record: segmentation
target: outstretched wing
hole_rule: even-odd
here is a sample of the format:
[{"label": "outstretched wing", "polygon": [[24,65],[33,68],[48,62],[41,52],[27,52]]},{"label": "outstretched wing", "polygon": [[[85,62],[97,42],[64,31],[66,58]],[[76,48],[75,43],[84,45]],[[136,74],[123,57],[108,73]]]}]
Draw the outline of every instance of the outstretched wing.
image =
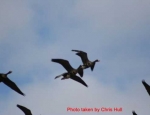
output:
[{"label": "outstretched wing", "polygon": [[78,50],[73,50],[71,51],[77,52],[79,52],[75,54],[79,56],[80,56],[81,59],[83,63],[84,64],[89,61],[87,54],[88,53]]},{"label": "outstretched wing", "polygon": [[82,84],[87,87],[89,86],[79,77],[77,76],[71,76],[71,80],[72,79]]},{"label": "outstretched wing", "polygon": [[144,81],[146,80],[142,80],[142,82],[145,88],[149,95],[150,95],[150,86]]},{"label": "outstretched wing", "polygon": [[32,115],[31,111],[25,107],[17,104],[17,107],[21,109],[25,114],[26,115]]},{"label": "outstretched wing", "polygon": [[70,65],[69,61],[62,59],[53,59],[50,61],[55,62],[60,64],[69,72],[74,68]]},{"label": "outstretched wing", "polygon": [[132,110],[133,115],[137,115],[134,110],[133,112]]},{"label": "outstretched wing", "polygon": [[24,96],[26,95],[17,87],[17,85],[8,78],[7,77],[3,79],[3,83],[15,91]]}]

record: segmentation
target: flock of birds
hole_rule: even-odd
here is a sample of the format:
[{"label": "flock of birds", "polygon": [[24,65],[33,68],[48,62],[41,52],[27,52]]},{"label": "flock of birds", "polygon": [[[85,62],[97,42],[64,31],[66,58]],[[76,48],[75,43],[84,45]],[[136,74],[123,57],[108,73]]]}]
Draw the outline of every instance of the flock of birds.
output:
[{"label": "flock of birds", "polygon": [[[81,65],[76,69],[75,69],[70,65],[69,61],[68,61],[64,59],[53,59],[50,61],[61,64],[67,71],[67,72],[61,74],[55,77],[55,79],[60,77],[62,76],[64,77],[60,80],[70,79],[69,78],[78,82],[87,87],[89,86],[80,78],[81,77],[83,77],[83,72],[84,74],[83,70],[89,68],[91,68],[91,72],[92,70],[93,72],[95,65],[96,62],[100,62],[101,61],[97,59],[94,61],[90,61],[88,58],[87,53],[79,50],[71,50],[77,53],[75,54],[77,55],[81,58],[83,65]],[[2,82],[9,87],[18,93],[24,96],[26,95],[20,90],[16,84],[7,77],[7,75],[12,73],[12,71],[8,71],[10,72],[3,74],[5,73],[0,73],[0,82]],[[25,115],[32,115],[31,111],[27,108],[21,105],[17,104],[17,107],[23,111]],[[149,95],[150,95],[150,85],[148,85],[143,79],[142,82],[145,88]],[[132,111],[133,115],[137,115],[135,111]],[[79,77],[79,76],[75,75],[78,73],[81,76]]]},{"label": "flock of birds", "polygon": [[[94,61],[90,61],[88,58],[87,53],[79,50],[71,50],[78,53],[75,54],[79,56],[80,56],[80,57],[82,61],[83,65],[81,65],[76,69],[75,69],[70,65],[69,61],[62,59],[53,59],[50,61],[61,64],[67,71],[67,72],[61,74],[55,77],[55,79],[60,77],[62,76],[64,77],[60,80],[70,79],[69,78],[78,82],[87,87],[89,86],[80,78],[81,76],[82,78],[83,76],[83,69],[89,68],[90,67],[93,72],[95,64],[95,63],[101,61],[97,59]],[[78,73],[80,75],[80,77],[78,76],[76,74]]]}]

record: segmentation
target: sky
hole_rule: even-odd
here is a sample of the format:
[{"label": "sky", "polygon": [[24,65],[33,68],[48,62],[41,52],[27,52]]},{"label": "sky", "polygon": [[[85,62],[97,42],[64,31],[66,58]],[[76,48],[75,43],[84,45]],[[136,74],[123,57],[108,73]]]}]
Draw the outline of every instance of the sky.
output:
[{"label": "sky", "polygon": [[[150,14],[149,16],[150,8],[150,0],[128,0],[124,1],[116,0],[56,0],[21,0],[1,0],[0,9],[0,58],[1,62],[0,69],[0,73],[7,73],[10,69],[13,72],[7,76],[18,85],[18,86],[26,95],[25,97],[20,95],[2,83],[0,83],[0,115],[24,115],[24,113],[15,106],[18,104],[23,105],[31,110],[33,115],[132,115],[132,110],[135,110],[138,115],[149,115],[150,98],[142,83],[143,78],[150,85],[150,49]],[[70,79],[62,81],[61,79],[53,79],[58,75],[66,71],[61,65],[51,62],[51,58],[60,58],[68,60],[73,67],[76,68],[83,63],[81,60],[71,49],[81,50],[87,52],[89,60],[93,61],[98,58],[101,61],[95,64],[94,72],[89,69],[84,70],[83,80],[87,83],[88,88]],[[116,108],[122,108],[121,112],[108,111],[100,112],[75,112],[67,111],[67,107],[74,108]]]}]

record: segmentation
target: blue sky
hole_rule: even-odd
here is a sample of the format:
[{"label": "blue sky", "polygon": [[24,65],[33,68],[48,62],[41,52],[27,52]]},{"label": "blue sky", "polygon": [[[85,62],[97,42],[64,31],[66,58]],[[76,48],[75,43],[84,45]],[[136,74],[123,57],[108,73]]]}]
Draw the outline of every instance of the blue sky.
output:
[{"label": "blue sky", "polygon": [[[5,73],[10,70],[14,71],[8,77],[15,82],[26,95],[24,98],[10,89],[2,83],[0,83],[0,109],[1,107],[0,114],[5,115],[11,114],[22,115],[24,114],[15,106],[18,104],[25,106],[31,110],[33,114],[42,115],[57,114],[70,115],[78,113],[67,112],[66,109],[68,106],[73,107],[113,107],[123,107],[123,112],[119,113],[111,112],[104,112],[105,115],[115,115],[120,114],[124,115],[131,114],[132,110],[134,110],[140,115],[150,113],[149,108],[149,97],[141,82],[143,78],[150,85],[150,50],[150,35],[149,31],[150,27],[150,6],[149,8],[150,0],[130,0],[122,1],[116,0],[112,1],[108,0],[96,0],[92,1],[88,0],[64,0],[57,1],[53,0],[38,1],[32,0],[33,1],[6,0],[8,1],[2,0],[0,6],[0,47],[1,73]],[[101,60],[96,65],[93,72],[89,69],[85,69],[83,80],[90,86],[87,88],[71,80],[60,81],[60,79],[54,80],[54,77],[66,71],[61,65],[51,62],[51,58],[62,58],[68,60],[75,69],[82,63],[80,58],[71,51],[73,49],[82,50],[88,53],[88,56],[91,61],[97,59]],[[101,113],[83,113],[86,114],[95,115]]]}]

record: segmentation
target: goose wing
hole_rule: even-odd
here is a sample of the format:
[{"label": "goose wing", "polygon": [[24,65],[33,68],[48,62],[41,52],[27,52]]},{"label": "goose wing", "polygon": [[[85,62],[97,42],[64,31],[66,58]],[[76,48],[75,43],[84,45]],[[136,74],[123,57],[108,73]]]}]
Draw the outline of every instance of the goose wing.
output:
[{"label": "goose wing", "polygon": [[26,95],[17,87],[17,85],[8,78],[7,77],[3,79],[3,83],[15,91],[24,96]]},{"label": "goose wing", "polygon": [[134,110],[133,112],[132,110],[133,115],[137,115]]},{"label": "goose wing", "polygon": [[31,111],[25,107],[17,104],[17,107],[21,109],[25,114],[26,115],[32,115]]},{"label": "goose wing", "polygon": [[77,76],[71,76],[71,80],[72,79],[82,84],[87,87],[89,86],[79,77]]},{"label": "goose wing", "polygon": [[142,80],[142,82],[145,88],[149,95],[150,95],[150,86],[144,81],[146,80]]},{"label": "goose wing", "polygon": [[78,53],[75,54],[79,56],[80,56],[81,59],[83,63],[84,64],[89,61],[87,54],[88,53],[78,50],[71,50]]},{"label": "goose wing", "polygon": [[75,69],[70,65],[69,61],[62,59],[53,59],[50,61],[55,62],[60,64],[69,72],[73,69]]}]

